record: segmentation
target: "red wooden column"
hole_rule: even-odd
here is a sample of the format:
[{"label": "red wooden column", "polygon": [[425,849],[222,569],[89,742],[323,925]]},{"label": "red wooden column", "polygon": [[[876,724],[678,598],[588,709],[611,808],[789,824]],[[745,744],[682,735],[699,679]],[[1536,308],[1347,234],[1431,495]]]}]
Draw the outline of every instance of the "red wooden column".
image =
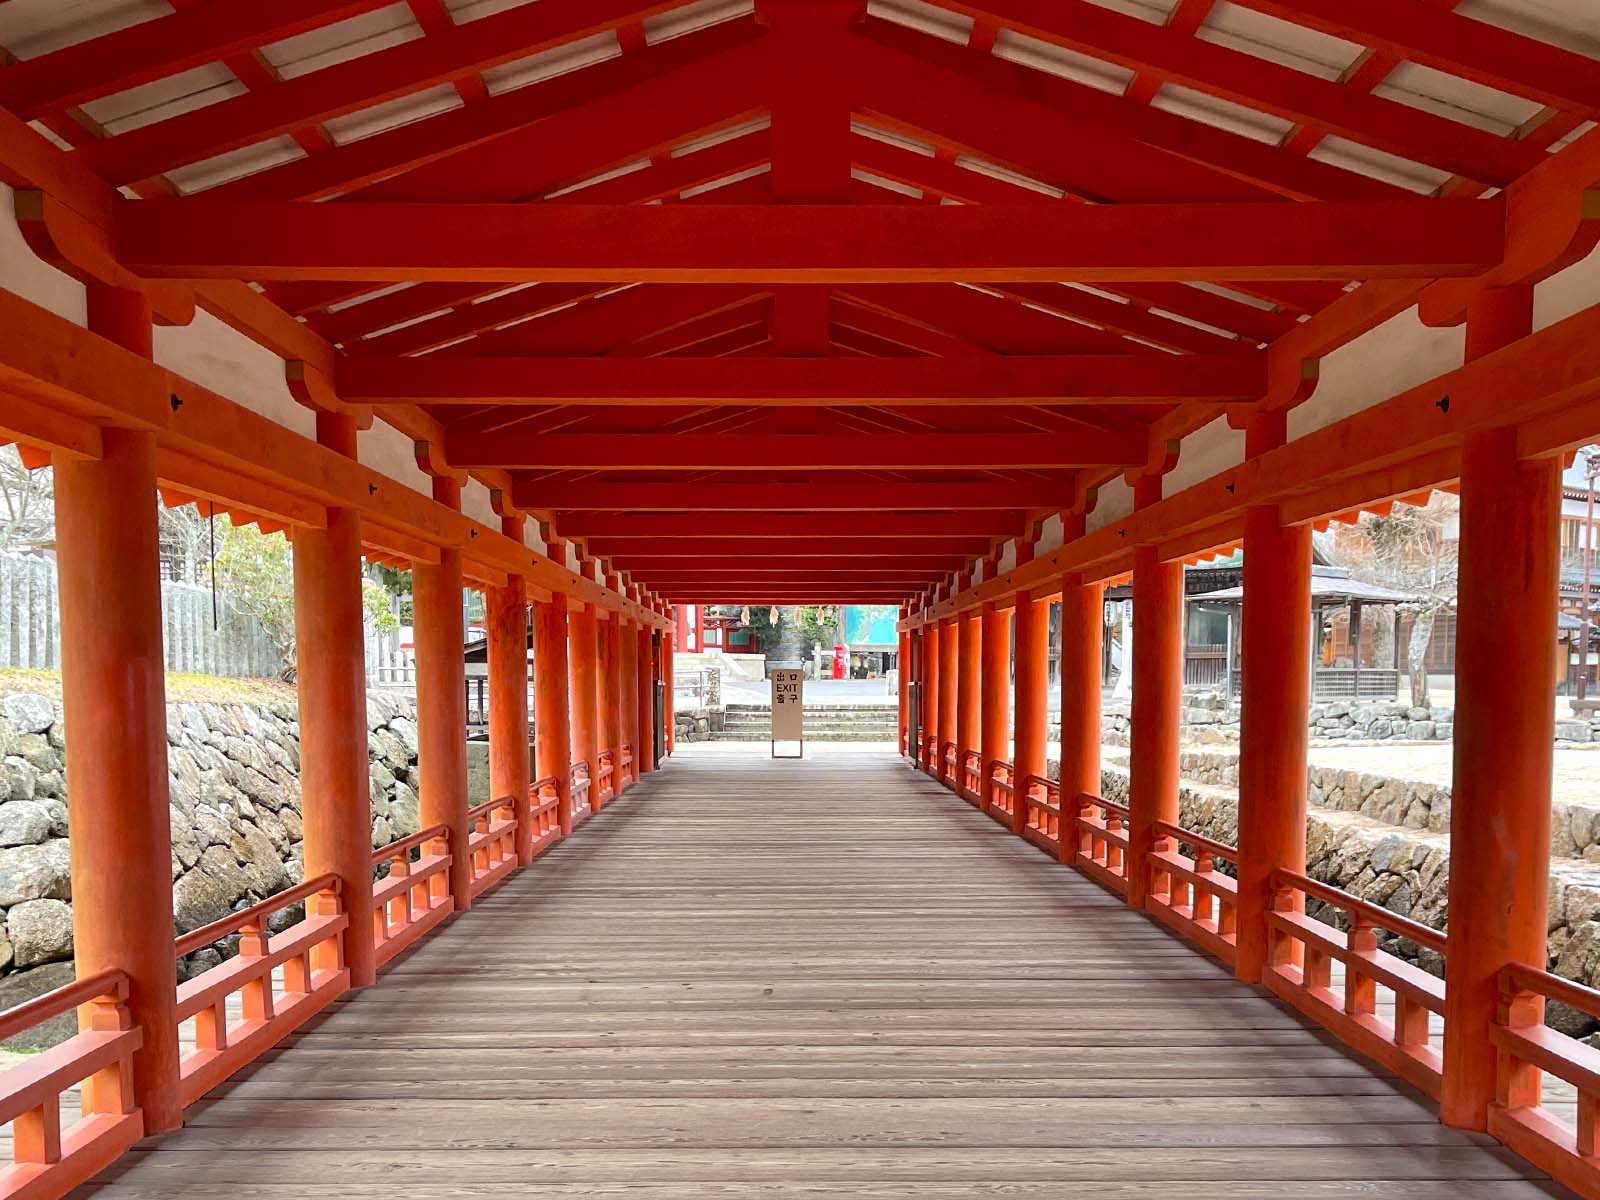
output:
[{"label": "red wooden column", "polygon": [[[1236,977],[1245,982],[1259,982],[1266,964],[1268,941],[1266,918],[1273,902],[1268,879],[1275,868],[1303,873],[1306,863],[1307,750],[1310,689],[1310,643],[1311,527],[1282,525],[1275,506],[1257,506],[1246,511],[1241,644],[1241,741],[1239,765],[1238,876]],[[1250,459],[1284,443],[1287,411],[1257,415],[1246,431],[1246,455]]]},{"label": "red wooden column", "polygon": [[612,797],[618,796],[625,790],[627,782],[621,769],[621,747],[625,739],[621,708],[622,689],[621,685],[620,636],[621,617],[613,612],[600,625],[599,639],[600,657],[599,717],[602,733],[602,748],[610,751],[613,768],[611,779]]},{"label": "red wooden column", "polygon": [[[1154,545],[1136,549],[1133,574],[1134,627],[1128,848],[1127,869],[1129,906],[1144,907],[1150,878],[1148,856],[1154,845],[1153,825],[1158,821],[1175,822],[1178,814],[1179,762],[1183,648],[1182,641],[1183,565],[1163,561]],[[1136,486],[1136,505],[1142,508],[1161,499],[1160,476],[1142,478]]]},{"label": "red wooden column", "polygon": [[1075,575],[1062,579],[1060,662],[1060,780],[1061,828],[1057,857],[1064,863],[1075,862],[1078,843],[1073,817],[1077,814],[1076,797],[1081,794],[1101,795],[1101,716],[1104,584],[1079,582]]},{"label": "red wooden column", "polygon": [[979,805],[986,812],[993,802],[992,762],[1007,760],[1011,750],[1011,685],[1010,674],[1011,620],[1009,612],[997,608],[993,601],[983,605],[981,616],[981,687],[982,697],[981,738],[982,780]]},{"label": "red wooden column", "polygon": [[1026,793],[1026,781],[1030,775],[1044,776],[1046,771],[1047,700],[1048,680],[1048,598],[1035,598],[1029,591],[1019,591],[1016,595],[1014,669],[1015,678],[1013,779],[1014,797],[1012,830],[1020,836],[1027,825],[1028,809],[1023,799]]},{"label": "red wooden column", "polygon": [[636,776],[656,770],[654,739],[655,682],[653,633],[652,626],[641,623],[636,630],[636,679],[638,739],[635,750]]},{"label": "red wooden column", "polygon": [[[529,792],[530,776],[527,689],[528,610],[522,577],[511,576],[505,586],[490,589],[486,597],[490,797],[512,799],[517,827],[515,841],[518,863],[524,865],[532,861],[532,833]],[[515,537],[522,540],[519,527]]]},{"label": "red wooden column", "polygon": [[[470,856],[467,844],[466,715],[464,656],[463,567],[461,550],[442,546],[438,564],[415,563],[413,567],[413,597],[417,700],[420,819],[423,828],[444,823],[450,830],[452,858],[450,885],[456,911],[470,908]],[[459,508],[460,485],[449,478],[433,479],[435,499]]]},{"label": "red wooden column", "polygon": [[[113,968],[129,976],[129,1011],[144,1040],[134,1056],[134,1102],[142,1109],[146,1132],[173,1130],[182,1124],[176,1006],[161,598],[156,506],[156,453],[153,433],[107,427],[99,460],[53,459],[62,640],[62,687],[73,747],[66,766],[73,837],[70,844],[75,961],[79,979]],[[89,285],[89,328],[135,353],[151,354],[150,312],[140,294]]]},{"label": "red wooden column", "polygon": [[627,783],[638,781],[640,761],[639,710],[637,701],[638,641],[634,624],[631,620],[617,622],[618,652],[618,699],[620,719],[620,742],[631,747],[632,760],[628,770]]},{"label": "red wooden column", "polygon": [[666,755],[671,756],[675,750],[675,653],[681,634],[682,622],[681,609],[675,609],[675,628],[664,636],[662,642],[662,674],[664,683],[663,694],[663,722]]},{"label": "red wooden column", "polygon": [[[931,622],[923,628],[921,664],[922,674],[923,738],[924,746],[917,751],[924,770],[931,774],[939,774],[938,750],[943,734],[940,719],[941,631],[938,622]],[[930,743],[934,748],[931,752],[926,748]]]},{"label": "red wooden column", "polygon": [[952,781],[946,772],[943,743],[954,741],[957,734],[957,701],[959,662],[959,626],[956,620],[942,622],[939,641],[940,658],[939,675],[939,717],[940,739],[935,751],[935,775],[949,787]]},{"label": "red wooden column", "polygon": [[[1497,974],[1506,963],[1545,964],[1555,671],[1550,632],[1559,597],[1560,459],[1518,460],[1515,429],[1471,433],[1464,443],[1460,484],[1460,537],[1457,611],[1458,643],[1446,968],[1444,1071],[1441,1118],[1453,1126],[1482,1130],[1495,1089],[1496,1053],[1489,1036],[1497,1005]],[[1486,292],[1468,309],[1467,358],[1480,358],[1532,332],[1532,288],[1518,287]]]},{"label": "red wooden column", "polygon": [[[300,744],[305,879],[332,872],[341,879],[342,904],[349,915],[344,954],[353,988],[375,982],[375,959],[369,914],[372,907],[372,826],[366,710],[360,515],[353,509],[329,506],[325,529],[296,528],[293,543],[297,685],[302,713]],[[318,441],[354,459],[356,453],[356,423],[345,415],[318,414]]]},{"label": "red wooden column", "polygon": [[897,671],[897,695],[898,703],[897,716],[898,742],[902,755],[910,754],[911,750],[908,744],[909,724],[910,659],[911,655],[909,632],[901,631],[898,636]]},{"label": "red wooden column", "polygon": [[982,713],[979,698],[981,655],[982,613],[975,611],[958,617],[956,622],[958,633],[956,708],[955,714],[957,754],[955,774],[950,786],[960,795],[965,789],[965,765],[967,751],[979,749],[979,732]]},{"label": "red wooden column", "polygon": [[588,799],[591,809],[598,809],[598,753],[601,743],[601,724],[597,719],[599,682],[597,632],[594,606],[586,604],[581,608],[568,609],[568,644],[571,762],[586,764],[590,784]]},{"label": "red wooden column", "polygon": [[[568,638],[569,630],[566,596],[556,592],[549,601],[536,601],[533,606],[535,733],[535,772],[538,779],[554,778],[557,782],[559,827],[563,836],[572,830],[571,755],[571,728],[569,720]],[[519,844],[519,861],[523,852]],[[527,855],[531,861],[531,845]]]}]

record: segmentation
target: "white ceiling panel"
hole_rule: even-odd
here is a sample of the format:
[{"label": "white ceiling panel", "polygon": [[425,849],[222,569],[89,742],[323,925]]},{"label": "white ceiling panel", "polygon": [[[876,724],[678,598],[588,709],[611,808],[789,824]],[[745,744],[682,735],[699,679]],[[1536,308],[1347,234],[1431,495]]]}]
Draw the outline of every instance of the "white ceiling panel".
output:
[{"label": "white ceiling panel", "polygon": [[1308,157],[1392,183],[1424,195],[1433,195],[1451,176],[1446,172],[1335,136],[1326,136],[1310,153]]},{"label": "white ceiling panel", "polygon": [[220,155],[167,172],[165,177],[183,194],[198,192],[305,157],[305,151],[291,138],[285,135]]},{"label": "white ceiling panel", "polygon": [[1456,11],[1462,15],[1536,38],[1590,57],[1600,59],[1600,4],[1592,0],[1464,0]]},{"label": "white ceiling panel", "polygon": [[1503,136],[1511,134],[1544,109],[1539,103],[1515,96],[1414,63],[1406,62],[1396,67],[1373,92],[1378,95]]},{"label": "white ceiling panel", "polygon": [[405,3],[398,3],[309,31],[262,48],[262,55],[286,80],[422,37],[424,32]]},{"label": "white ceiling panel", "polygon": [[0,44],[20,59],[31,58],[171,13],[174,8],[163,0],[4,0],[0,5]]},{"label": "white ceiling panel", "polygon": [[870,15],[911,28],[957,45],[964,45],[969,41],[973,23],[969,17],[916,0],[869,0],[867,10]]},{"label": "white ceiling panel", "polygon": [[643,26],[647,44],[655,44],[692,33],[719,24],[750,16],[754,11],[754,0],[702,0],[645,19]]},{"label": "white ceiling panel", "polygon": [[608,31],[505,63],[480,73],[490,94],[495,95],[556,77],[592,64],[621,56],[621,47],[614,33]]},{"label": "white ceiling panel", "polygon": [[325,124],[334,141],[339,144],[351,142],[462,107],[463,103],[459,94],[451,84],[445,84],[328,120]]},{"label": "white ceiling panel", "polygon": [[212,63],[85,103],[82,110],[110,134],[116,134],[160,121],[243,94],[248,89],[222,63]]},{"label": "white ceiling panel", "polygon": [[1003,29],[998,32],[992,52],[996,57],[1116,95],[1123,95],[1134,76],[1133,71],[1119,65],[1096,58],[1008,29]]},{"label": "white ceiling panel", "polygon": [[1210,12],[1196,35],[1202,39],[1326,79],[1338,79],[1365,51],[1360,45],[1334,37],[1221,0]]},{"label": "white ceiling panel", "polygon": [[1150,103],[1153,107],[1268,144],[1278,145],[1294,126],[1290,121],[1175,84],[1167,83],[1162,86]]}]

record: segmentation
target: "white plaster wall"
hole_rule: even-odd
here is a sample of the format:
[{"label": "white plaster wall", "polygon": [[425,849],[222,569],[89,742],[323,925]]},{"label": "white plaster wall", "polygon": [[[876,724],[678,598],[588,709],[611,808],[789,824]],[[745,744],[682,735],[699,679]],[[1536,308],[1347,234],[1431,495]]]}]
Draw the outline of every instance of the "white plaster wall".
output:
[{"label": "white plaster wall", "polygon": [[1016,565],[1016,544],[1014,539],[1005,543],[998,561],[997,574],[1003,574],[1013,569]]},{"label": "white plaster wall", "polygon": [[1322,359],[1320,380],[1312,397],[1289,412],[1288,433],[1290,441],[1333,423],[1462,365],[1464,350],[1464,328],[1433,329],[1423,325],[1412,308]]},{"label": "white plaster wall", "polygon": [[1036,555],[1046,554],[1060,547],[1063,543],[1063,532],[1061,518],[1059,513],[1054,513],[1043,522],[1040,536],[1035,548]]},{"label": "white plaster wall", "polygon": [[477,480],[470,478],[462,488],[461,499],[461,511],[466,515],[494,529],[500,529],[500,518],[492,508],[489,489]]},{"label": "white plaster wall", "polygon": [[1535,287],[1534,324],[1536,329],[1543,329],[1600,302],[1600,247],[1587,257]]},{"label": "white plaster wall", "polygon": [[42,261],[23,238],[15,217],[13,189],[0,183],[0,286],[80,326],[87,324],[86,291],[81,283]]},{"label": "white plaster wall", "polygon": [[1120,475],[1100,488],[1095,507],[1087,516],[1086,529],[1092,532],[1122,519],[1133,511],[1133,492]]},{"label": "white plaster wall", "polygon": [[199,310],[188,326],[154,328],[154,361],[175,372],[306,437],[315,439],[315,414],[295,400],[288,387],[282,359],[208,313]]},{"label": "white plaster wall", "polygon": [[1225,417],[1220,417],[1183,439],[1177,465],[1163,479],[1163,496],[1170,496],[1239,464],[1244,460],[1245,435],[1243,431],[1231,428]]},{"label": "white plaster wall", "polygon": [[375,420],[372,427],[358,434],[358,459],[363,465],[418,492],[431,496],[431,484],[427,475],[417,466],[413,441],[410,437],[381,421]]}]

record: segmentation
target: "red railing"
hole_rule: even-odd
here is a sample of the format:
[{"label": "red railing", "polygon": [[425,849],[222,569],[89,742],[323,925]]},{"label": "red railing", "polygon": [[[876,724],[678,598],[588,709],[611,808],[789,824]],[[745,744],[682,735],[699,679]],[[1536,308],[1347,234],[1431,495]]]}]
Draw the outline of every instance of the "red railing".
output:
[{"label": "red railing", "polygon": [[[1155,847],[1149,856],[1151,888],[1145,904],[1149,911],[1182,935],[1231,965],[1236,961],[1237,884],[1233,878],[1215,869],[1219,860],[1237,868],[1237,851],[1225,844],[1188,832],[1173,824],[1159,822],[1154,825]],[[1181,853],[1184,845],[1192,849],[1193,858]]]},{"label": "red railing", "polygon": [[1128,808],[1089,793],[1079,793],[1075,798],[1072,822],[1077,840],[1077,850],[1073,862],[1078,868],[1110,889],[1124,895],[1127,891]]},{"label": "red railing", "polygon": [[1013,781],[1014,767],[1009,761],[996,759],[989,763],[988,769],[991,786],[992,802],[985,811],[998,822],[1008,828],[1012,828],[1012,815],[1015,802]]},{"label": "red railing", "polygon": [[620,748],[620,754],[617,765],[623,780],[632,780],[634,776],[632,769],[634,761],[634,755],[631,743],[624,743]]},{"label": "red railing", "polygon": [[952,742],[944,742],[942,751],[940,779],[948,784],[954,783],[958,778],[958,757],[956,744]]},{"label": "red railing", "polygon": [[594,789],[591,796],[591,804],[597,808],[614,797],[616,793],[614,779],[616,768],[614,764],[612,750],[607,749],[597,752],[597,768],[594,780]]},{"label": "red railing", "polygon": [[467,834],[470,891],[474,899],[516,869],[515,845],[517,829],[514,800],[509,795],[467,809]]},{"label": "red railing", "polygon": [[[350,979],[344,962],[343,936],[350,920],[342,905],[338,876],[321,875],[176,939],[175,954],[180,958],[236,934],[240,935],[238,954],[178,986],[176,1021],[194,1020],[195,1048],[180,1060],[180,1099],[185,1107],[267,1050],[346,990]],[[305,901],[304,917],[280,933],[269,935],[267,925],[270,916]],[[231,1019],[229,1000],[239,996],[239,1020]]]},{"label": "red railing", "polygon": [[[1554,1000],[1600,1020],[1600,992],[1530,966],[1511,964],[1499,976],[1499,1013],[1490,1034],[1498,1050],[1497,1095],[1489,1110],[1489,1131],[1506,1145],[1562,1183],[1584,1195],[1600,1195],[1600,1050],[1544,1026],[1545,1001]],[[1565,1081],[1577,1091],[1576,1124],[1571,1123],[1542,1106],[1542,1085],[1545,1072]]]},{"label": "red railing", "polygon": [[1054,855],[1058,855],[1061,824],[1061,810],[1059,800],[1059,784],[1036,774],[1025,781],[1022,797],[1027,809],[1023,835],[1027,840]]},{"label": "red railing", "polygon": [[980,751],[970,749],[965,752],[962,765],[960,795],[970,803],[981,806],[983,781],[982,759]]},{"label": "red railing", "polygon": [[455,909],[449,886],[451,860],[449,827],[441,824],[428,828],[376,850],[371,858],[374,866],[388,862],[388,876],[374,883],[372,920],[377,965],[383,965],[438,924]]},{"label": "red railing", "polygon": [[930,733],[925,733],[922,738],[919,754],[919,764],[928,774],[934,774],[937,760],[937,737]]},{"label": "red railing", "polygon": [[530,787],[530,812],[532,857],[537,857],[560,839],[561,833],[559,823],[559,781],[554,777],[548,777],[535,781]]},{"label": "red railing", "polygon": [[572,801],[571,810],[574,827],[592,812],[591,795],[594,785],[587,762],[581,760],[572,764],[571,777]]},{"label": "red railing", "polygon": [[[0,1039],[8,1039],[85,1005],[81,1031],[58,1045],[26,1059],[0,1073],[0,1122],[12,1124],[11,1163],[0,1171],[0,1198],[60,1197],[107,1166],[144,1134],[142,1113],[134,1106],[131,1056],[142,1043],[142,1033],[132,1026],[126,1006],[128,979],[121,971],[107,971],[54,990],[0,1014]],[[81,1114],[63,1128],[61,1108],[62,1095],[81,1082]]]},{"label": "red railing", "polygon": [[[1444,956],[1447,944],[1445,934],[1298,873],[1280,869],[1272,872],[1273,909],[1268,915],[1269,959],[1263,982],[1269,989],[1350,1045],[1436,1098],[1440,1095],[1442,1056],[1430,1043],[1430,1014],[1444,1016],[1444,981],[1376,947],[1376,930],[1384,930]],[[1304,914],[1304,897],[1313,897],[1343,912],[1349,925],[1348,934]],[[1388,1022],[1378,1012],[1377,987],[1389,988],[1394,998],[1394,1020]],[[1345,970],[1342,994],[1332,988],[1331,963],[1340,962]]]}]

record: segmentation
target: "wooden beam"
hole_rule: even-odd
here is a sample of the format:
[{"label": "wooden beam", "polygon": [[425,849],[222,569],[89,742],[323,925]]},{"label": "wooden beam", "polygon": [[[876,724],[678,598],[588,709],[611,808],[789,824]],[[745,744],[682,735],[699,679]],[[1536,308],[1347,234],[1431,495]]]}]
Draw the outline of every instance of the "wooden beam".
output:
[{"label": "wooden beam", "polygon": [[1006,468],[1059,468],[1095,465],[1136,466],[1147,459],[1145,434],[1087,430],[1069,435],[974,433],[924,433],[842,437],[816,434],[674,434],[670,433],[582,434],[455,433],[447,441],[447,460],[456,467],[498,466],[527,469],[772,471],[777,470],[927,469],[967,471]]},{"label": "wooden beam", "polygon": [[680,512],[685,511],[942,511],[1060,509],[1072,504],[1075,492],[1071,481],[999,480],[926,483],[906,481],[830,481],[825,477],[801,482],[626,482],[557,479],[520,482],[513,484],[513,502],[519,507],[560,511]]},{"label": "wooden beam", "polygon": [[1023,514],[1012,509],[961,513],[836,513],[832,514],[752,511],[727,513],[702,512],[669,514],[628,512],[574,514],[561,519],[562,535],[575,538],[622,537],[763,539],[805,537],[895,537],[910,540],[934,537],[963,536],[993,537],[1015,533],[1022,527]]},{"label": "wooden beam", "polygon": [[462,281],[773,282],[806,283],[1338,279],[1479,275],[1500,260],[1504,241],[1504,206],[1499,200],[1464,202],[1405,200],[1371,203],[1052,206],[602,206],[224,202],[195,198],[120,202],[116,219],[116,255],[131,270],[155,277],[278,280]]},{"label": "wooden beam", "polygon": [[992,540],[988,537],[926,537],[907,539],[888,535],[873,537],[788,537],[777,546],[755,538],[746,540],[712,537],[661,538],[645,536],[614,536],[585,538],[589,550],[600,557],[618,559],[642,555],[686,561],[706,560],[749,561],[761,558],[764,547],[780,551],[787,558],[836,558],[856,556],[893,563],[898,557],[937,554],[977,557],[988,552]]},{"label": "wooden beam", "polygon": [[[871,560],[878,555],[791,556],[752,552],[742,558],[726,557],[711,564],[738,568],[750,564],[784,568],[800,573],[844,570]],[[891,565],[920,573],[945,573],[965,567],[966,557],[956,554],[894,554]],[[622,556],[613,560],[612,566],[617,569],[628,570],[643,578],[680,569],[686,560],[678,557],[643,554]]]},{"label": "wooden beam", "polygon": [[1220,355],[1098,356],[1021,358],[981,357],[881,360],[780,358],[739,360],[698,358],[632,359],[495,358],[433,355],[422,358],[365,358],[342,361],[337,378],[338,395],[352,403],[656,406],[664,404],[790,406],[894,404],[904,406],[1018,403],[1051,405],[1166,402],[1185,399],[1234,402],[1258,400],[1266,390],[1265,356],[1255,352]]}]

